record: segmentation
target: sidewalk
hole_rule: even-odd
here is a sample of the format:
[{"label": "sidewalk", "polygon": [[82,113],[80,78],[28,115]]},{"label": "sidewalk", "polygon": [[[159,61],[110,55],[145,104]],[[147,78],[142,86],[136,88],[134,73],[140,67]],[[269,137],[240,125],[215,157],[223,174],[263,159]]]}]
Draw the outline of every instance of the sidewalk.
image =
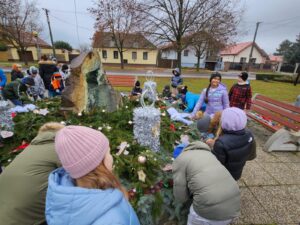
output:
[{"label": "sidewalk", "polygon": [[267,138],[271,133],[259,125],[253,122],[249,122],[249,127],[254,133],[257,143],[257,158],[254,160],[246,163],[242,177],[239,181],[239,185],[241,190],[241,216],[231,224],[245,225],[246,224],[266,224],[289,225],[300,225],[300,152],[274,152],[270,153],[263,151],[262,148]]}]

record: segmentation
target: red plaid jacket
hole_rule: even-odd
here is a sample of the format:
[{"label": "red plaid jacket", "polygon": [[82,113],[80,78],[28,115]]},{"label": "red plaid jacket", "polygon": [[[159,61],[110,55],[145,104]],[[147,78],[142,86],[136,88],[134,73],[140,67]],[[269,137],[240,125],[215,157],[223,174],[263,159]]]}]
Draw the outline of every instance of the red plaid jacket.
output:
[{"label": "red plaid jacket", "polygon": [[229,92],[229,95],[230,107],[235,107],[239,108],[243,110],[246,108],[248,110],[250,109],[251,105],[252,92],[251,87],[249,84],[245,84],[241,85],[237,84],[234,84],[231,88]]}]

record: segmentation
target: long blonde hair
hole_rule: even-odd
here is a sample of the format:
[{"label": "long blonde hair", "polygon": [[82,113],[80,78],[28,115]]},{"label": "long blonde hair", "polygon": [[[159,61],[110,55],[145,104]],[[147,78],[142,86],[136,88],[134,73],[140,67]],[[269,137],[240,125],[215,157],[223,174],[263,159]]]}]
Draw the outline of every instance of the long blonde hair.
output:
[{"label": "long blonde hair", "polygon": [[116,188],[120,190],[128,200],[128,194],[127,190],[123,187],[117,177],[109,170],[106,167],[102,161],[95,169],[84,176],[79,178],[75,179],[76,183],[76,187],[77,186],[90,189],[103,189]]}]

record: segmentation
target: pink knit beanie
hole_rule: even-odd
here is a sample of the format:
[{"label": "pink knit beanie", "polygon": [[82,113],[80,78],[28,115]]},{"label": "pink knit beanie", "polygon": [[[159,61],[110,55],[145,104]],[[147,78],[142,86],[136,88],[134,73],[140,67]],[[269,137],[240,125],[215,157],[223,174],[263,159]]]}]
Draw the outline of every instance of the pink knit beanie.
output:
[{"label": "pink knit beanie", "polygon": [[234,107],[224,109],[221,116],[221,125],[222,129],[229,131],[237,131],[241,130],[245,128],[247,123],[247,117],[244,111],[238,108]]},{"label": "pink knit beanie", "polygon": [[107,138],[104,134],[99,131],[87,127],[81,126],[67,126],[62,129],[56,134],[55,143],[55,149],[61,162],[64,169],[69,173],[72,178],[79,178],[87,174],[93,170],[101,163],[109,149],[109,142]]}]

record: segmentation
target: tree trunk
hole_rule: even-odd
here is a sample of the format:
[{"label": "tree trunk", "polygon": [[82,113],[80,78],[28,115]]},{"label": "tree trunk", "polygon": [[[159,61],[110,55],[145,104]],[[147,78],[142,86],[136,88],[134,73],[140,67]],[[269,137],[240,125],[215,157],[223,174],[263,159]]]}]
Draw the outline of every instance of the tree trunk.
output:
[{"label": "tree trunk", "polygon": [[26,50],[23,48],[20,49],[21,57],[20,61],[23,61],[26,66],[28,65],[28,59],[26,54]]},{"label": "tree trunk", "polygon": [[123,51],[120,51],[120,55],[121,65],[121,69],[124,69],[124,64],[123,55]]},{"label": "tree trunk", "polygon": [[200,65],[200,53],[199,55],[198,53],[197,58],[196,71],[199,71]]},{"label": "tree trunk", "polygon": [[179,70],[181,73],[181,51],[177,51],[177,59],[178,63],[177,61]]}]

